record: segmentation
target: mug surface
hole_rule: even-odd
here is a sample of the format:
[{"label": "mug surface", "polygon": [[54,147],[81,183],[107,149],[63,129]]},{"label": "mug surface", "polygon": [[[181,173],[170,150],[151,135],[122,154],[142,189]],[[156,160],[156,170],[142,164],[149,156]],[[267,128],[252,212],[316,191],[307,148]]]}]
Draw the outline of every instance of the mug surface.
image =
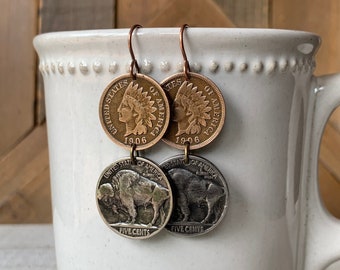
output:
[{"label": "mug surface", "polygon": [[[128,72],[131,59],[128,47],[128,29],[64,32],[44,34],[35,38],[34,43],[40,59],[39,67],[44,79],[50,160],[54,224],[58,269],[181,269],[250,269],[254,270],[295,269],[299,254],[300,188],[302,155],[308,100],[312,83],[315,53],[321,40],[314,34],[296,31],[257,29],[187,28],[184,34],[184,43],[191,70],[207,77],[215,83],[221,91],[226,105],[226,117],[223,129],[214,141],[201,149],[193,150],[193,154],[207,159],[219,169],[229,185],[229,203],[226,215],[217,227],[207,234],[193,238],[175,236],[164,230],[151,239],[143,240],[131,240],[114,233],[104,224],[97,209],[95,194],[97,182],[105,167],[118,159],[129,156],[129,151],[113,143],[104,132],[100,122],[98,110],[100,98],[105,88],[115,77]],[[183,70],[183,62],[179,44],[179,28],[144,29],[134,31],[132,38],[133,49],[142,74],[150,76],[159,82]],[[158,163],[183,152],[160,141],[141,155]]]}]

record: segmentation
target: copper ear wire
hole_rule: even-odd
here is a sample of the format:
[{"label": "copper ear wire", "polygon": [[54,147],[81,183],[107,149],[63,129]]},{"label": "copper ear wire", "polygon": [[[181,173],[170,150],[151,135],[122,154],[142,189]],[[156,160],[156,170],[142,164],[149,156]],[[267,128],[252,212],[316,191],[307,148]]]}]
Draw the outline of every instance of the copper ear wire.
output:
[{"label": "copper ear wire", "polygon": [[[189,72],[190,74],[190,67],[185,50],[184,45],[183,37],[185,28],[186,28],[190,26],[187,24],[185,24],[181,26],[180,31],[180,46],[184,62],[184,67],[183,67],[186,80],[187,81],[189,81],[190,77]],[[187,140],[185,143],[184,154],[184,163],[187,164],[189,163],[189,158],[190,144]]]},{"label": "copper ear wire", "polygon": [[[190,26],[187,24],[185,24],[181,26],[180,31],[180,46],[184,62],[184,67],[183,67],[186,81],[189,81],[190,77],[189,72],[190,74],[190,68],[189,61],[188,61],[184,46],[184,40],[183,36],[184,34],[184,30]],[[185,143],[184,154],[184,163],[187,164],[189,163],[189,158],[190,144],[187,140]]]},{"label": "copper ear wire", "polygon": [[190,26],[187,24],[185,24],[181,26],[180,31],[180,46],[184,62],[184,72],[186,80],[187,81],[189,81],[190,77],[189,72],[190,74],[190,68],[189,61],[188,61],[184,46],[183,36],[185,28],[187,28]]},{"label": "copper ear wire", "polygon": [[[132,35],[135,29],[142,28],[142,26],[138,24],[135,24],[130,28],[128,41],[128,45],[131,57],[130,71],[130,75],[132,76],[135,81],[136,78],[136,73],[140,73],[139,72],[139,67],[133,51],[132,44]],[[137,72],[135,73],[134,72],[134,68]]]}]

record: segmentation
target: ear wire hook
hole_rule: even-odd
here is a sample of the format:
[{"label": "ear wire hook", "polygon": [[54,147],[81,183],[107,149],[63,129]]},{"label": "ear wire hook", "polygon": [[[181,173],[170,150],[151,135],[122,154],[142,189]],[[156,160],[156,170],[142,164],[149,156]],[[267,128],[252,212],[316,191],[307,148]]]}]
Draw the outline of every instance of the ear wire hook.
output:
[{"label": "ear wire hook", "polygon": [[187,28],[190,26],[187,24],[185,24],[181,26],[180,31],[180,46],[184,62],[184,72],[187,82],[190,78],[189,74],[190,72],[190,68],[189,61],[188,61],[184,46],[183,37],[184,32],[185,28]]},{"label": "ear wire hook", "polygon": [[134,73],[134,68],[139,74],[139,67],[133,51],[132,44],[132,35],[135,29],[141,28],[142,26],[138,24],[135,24],[130,28],[128,41],[128,45],[131,57],[130,71],[130,75],[132,76],[135,81],[136,77],[136,73]]}]

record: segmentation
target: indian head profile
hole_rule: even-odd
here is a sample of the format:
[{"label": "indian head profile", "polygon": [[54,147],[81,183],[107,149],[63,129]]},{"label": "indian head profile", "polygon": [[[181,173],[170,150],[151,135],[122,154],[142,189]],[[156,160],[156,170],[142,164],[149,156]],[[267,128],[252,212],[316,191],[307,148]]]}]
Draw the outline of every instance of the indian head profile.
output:
[{"label": "indian head profile", "polygon": [[184,134],[190,135],[194,134],[198,134],[202,131],[200,130],[207,125],[206,120],[211,119],[209,112],[213,109],[209,106],[209,101],[206,100],[206,96],[202,92],[197,90],[199,89],[191,83],[184,81],[180,87],[175,97],[173,104],[173,121],[178,123],[178,131],[176,135],[177,136]]},{"label": "indian head profile", "polygon": [[143,87],[139,87],[138,84],[131,82],[128,86],[124,93],[122,100],[117,110],[119,117],[119,121],[125,123],[126,127],[125,137],[132,134],[137,135],[147,134],[148,127],[152,127],[152,121],[157,119],[153,113],[157,110],[154,106],[154,101],[151,100],[151,96],[149,96],[147,92],[143,91]]}]

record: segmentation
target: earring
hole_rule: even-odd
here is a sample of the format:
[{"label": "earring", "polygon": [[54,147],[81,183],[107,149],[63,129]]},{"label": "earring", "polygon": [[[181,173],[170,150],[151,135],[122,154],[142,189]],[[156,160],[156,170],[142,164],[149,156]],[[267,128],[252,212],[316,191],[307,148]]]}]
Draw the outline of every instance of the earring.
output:
[{"label": "earring", "polygon": [[177,155],[161,163],[160,166],[166,174],[171,182],[174,199],[174,209],[166,228],[173,233],[192,236],[206,233],[212,230],[221,221],[227,210],[229,193],[227,184],[223,176],[213,164],[204,158],[189,154],[190,150],[199,149],[208,145],[215,139],[223,128],[225,117],[225,104],[221,93],[217,86],[208,78],[197,73],[191,72],[189,62],[184,48],[183,35],[188,25],[183,25],[180,30],[180,46],[184,61],[183,72],[175,74],[163,81],[161,85],[168,96],[169,102],[172,109],[172,114],[168,129],[163,139],[168,145],[184,150],[184,155]]},{"label": "earring", "polygon": [[107,86],[102,95],[99,106],[101,123],[106,133],[114,142],[123,147],[128,148],[135,143],[137,151],[149,148],[159,141],[163,136],[169,124],[170,112],[168,101],[165,93],[160,85],[152,78],[143,74],[139,73],[139,66],[134,54],[132,46],[132,35],[135,30],[142,27],[139,25],[135,25],[129,30],[128,46],[131,57],[130,72],[122,75],[116,78]]},{"label": "earring", "polygon": [[166,95],[160,85],[150,77],[139,73],[139,67],[132,48],[132,37],[134,30],[140,28],[140,25],[133,25],[129,32],[128,43],[131,59],[130,72],[114,79],[106,88],[101,97],[99,108],[100,120],[103,128],[108,136],[117,144],[130,150],[130,157],[120,159],[105,168],[98,181],[96,192],[97,203],[99,211],[104,221],[112,230],[125,237],[136,239],[143,239],[148,238],[156,234],[165,226],[169,219],[172,211],[172,191],[167,178],[161,169],[154,162],[138,156],[138,151],[149,148],[158,142],[163,136],[168,126],[170,115],[170,109]]}]

